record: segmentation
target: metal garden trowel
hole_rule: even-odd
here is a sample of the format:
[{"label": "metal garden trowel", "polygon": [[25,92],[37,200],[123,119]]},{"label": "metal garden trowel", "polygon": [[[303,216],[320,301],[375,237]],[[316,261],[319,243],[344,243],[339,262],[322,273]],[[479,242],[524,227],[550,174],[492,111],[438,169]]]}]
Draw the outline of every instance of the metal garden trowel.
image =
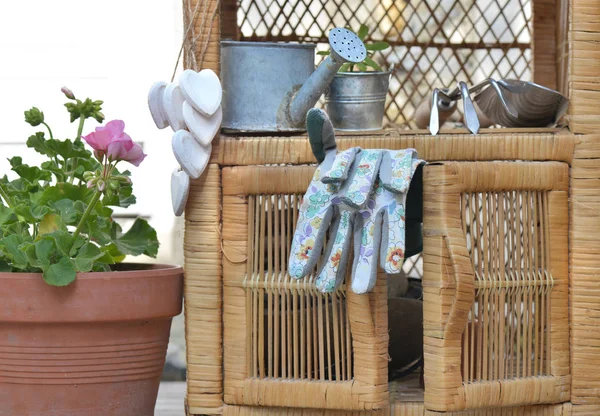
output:
[{"label": "metal garden trowel", "polygon": [[[437,135],[440,125],[444,123],[456,109],[456,101],[462,98],[465,125],[473,134],[477,133],[482,123],[486,126],[497,124],[506,127],[546,127],[557,122],[566,110],[568,99],[557,92],[533,83],[511,80],[495,80],[490,78],[468,89],[464,82],[460,82],[452,91],[435,89],[431,104],[427,101],[422,102],[415,112],[414,120],[419,128],[425,128],[429,118],[429,129],[432,135]],[[473,100],[469,97],[475,93]]]},{"label": "metal garden trowel", "polygon": [[497,81],[498,85],[503,88],[503,97],[515,111],[509,112],[500,100],[498,95],[488,87],[475,95],[474,100],[484,115],[495,124],[505,127],[547,127],[555,125],[567,110],[569,100],[558,92],[534,83],[508,79]]}]

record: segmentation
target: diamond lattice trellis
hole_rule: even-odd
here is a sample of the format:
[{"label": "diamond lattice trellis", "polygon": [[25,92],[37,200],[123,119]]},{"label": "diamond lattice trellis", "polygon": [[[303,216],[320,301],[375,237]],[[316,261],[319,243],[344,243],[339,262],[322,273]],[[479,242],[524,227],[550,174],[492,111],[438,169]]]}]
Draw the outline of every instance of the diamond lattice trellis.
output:
[{"label": "diamond lattice trellis", "polygon": [[399,125],[409,124],[415,108],[436,87],[453,87],[457,81],[465,81],[471,85],[490,77],[531,80],[531,33],[532,5],[530,0],[372,0],[368,1],[350,0],[240,0],[238,4],[238,22],[241,40],[316,42],[319,50],[327,49],[326,36],[331,27],[348,26],[356,30],[363,22],[371,28],[370,40],[385,40],[393,46],[374,58],[384,67],[395,66],[387,103],[387,121]]}]

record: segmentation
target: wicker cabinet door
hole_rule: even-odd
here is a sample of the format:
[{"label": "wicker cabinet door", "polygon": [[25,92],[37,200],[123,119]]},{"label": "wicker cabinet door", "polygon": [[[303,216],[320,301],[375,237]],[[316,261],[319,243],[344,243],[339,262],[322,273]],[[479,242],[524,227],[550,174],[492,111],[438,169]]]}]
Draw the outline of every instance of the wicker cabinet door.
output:
[{"label": "wicker cabinet door", "polygon": [[477,408],[565,402],[570,399],[568,281],[568,191],[569,169],[568,164],[556,162],[485,162],[453,163],[427,166],[424,172],[424,340],[425,368],[425,408],[437,411],[452,411]]},{"label": "wicker cabinet door", "polygon": [[224,402],[229,405],[358,410],[382,409],[388,405],[387,364],[387,292],[383,278],[370,295],[355,295],[343,287],[333,294],[322,294],[316,290],[314,275],[299,280],[291,279],[287,272],[288,258],[301,198],[312,178],[315,169],[309,166],[281,167],[267,165],[223,168],[222,248],[223,258]]}]

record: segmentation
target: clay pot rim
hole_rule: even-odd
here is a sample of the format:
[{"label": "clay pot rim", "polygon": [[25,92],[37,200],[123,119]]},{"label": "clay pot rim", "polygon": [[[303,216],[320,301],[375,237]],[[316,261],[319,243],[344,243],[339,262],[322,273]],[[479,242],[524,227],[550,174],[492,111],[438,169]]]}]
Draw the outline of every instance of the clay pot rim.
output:
[{"label": "clay pot rim", "polygon": [[29,323],[42,322],[60,324],[68,323],[128,321],[169,318],[177,315],[181,312],[183,292],[183,267],[158,264],[127,263],[120,266],[125,269],[112,272],[97,272],[79,273],[75,281],[66,286],[60,287],[51,286],[44,282],[41,273],[28,273],[8,272],[0,273],[0,323]]},{"label": "clay pot rim", "polygon": [[[112,278],[111,279],[117,278],[121,279],[145,277],[150,278],[154,276],[165,276],[183,274],[183,267],[177,265],[173,265],[158,263],[132,263],[126,262],[118,264],[128,268],[124,270],[115,270],[108,272],[78,272],[76,281],[79,279],[92,280]],[[41,278],[42,272],[0,272],[0,278],[26,279],[37,278]]]}]

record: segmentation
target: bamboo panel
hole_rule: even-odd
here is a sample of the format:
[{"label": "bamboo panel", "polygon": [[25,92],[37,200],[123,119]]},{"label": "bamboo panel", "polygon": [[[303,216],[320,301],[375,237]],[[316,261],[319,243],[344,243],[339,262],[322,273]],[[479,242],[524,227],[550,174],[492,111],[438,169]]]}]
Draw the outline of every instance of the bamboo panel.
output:
[{"label": "bamboo panel", "polygon": [[240,32],[237,23],[237,0],[221,0],[221,18],[220,23],[221,35],[221,39],[234,40],[238,40]]},{"label": "bamboo panel", "polygon": [[[440,416],[438,412],[427,411],[424,407],[422,403],[408,402],[398,402],[391,405],[389,410],[369,412],[358,412],[323,410],[279,408],[257,407],[233,406],[225,405],[223,415],[228,416],[334,416],[338,415],[353,416]],[[444,413],[445,416],[570,416],[570,408],[562,404],[556,405],[544,405],[515,407],[491,409],[484,409]],[[596,413],[572,413],[591,416]]]},{"label": "bamboo panel", "polygon": [[595,416],[599,414],[600,414],[600,406],[598,405],[572,405],[570,411],[571,409],[571,413],[569,413],[569,415],[578,416]]},{"label": "bamboo panel", "polygon": [[286,167],[242,167],[223,168],[223,228],[224,338],[225,402],[229,404],[346,409],[379,409],[388,405],[387,367],[387,296],[386,279],[379,279],[374,291],[367,296],[346,293],[345,286],[333,294],[323,294],[317,291],[313,275],[301,280],[292,279],[287,273],[287,262],[301,197],[315,168],[308,166]]},{"label": "bamboo panel", "polygon": [[568,321],[567,263],[560,256],[567,251],[567,165],[553,162],[539,163],[476,162],[472,163],[450,163],[440,166],[427,166],[424,172],[424,302],[425,404],[427,409],[442,411],[523,404],[554,403],[568,400],[570,391]]},{"label": "bamboo panel", "polygon": [[[389,415],[389,412],[383,411],[353,411],[335,410],[313,409],[300,409],[277,407],[259,407],[241,406],[225,405],[224,410],[224,416],[380,416]],[[401,416],[409,416],[406,414],[401,414]]]},{"label": "bamboo panel", "polygon": [[557,0],[536,0],[532,2],[533,10],[533,40],[532,44],[533,54],[533,81],[552,89],[557,89],[557,4]]},{"label": "bamboo panel", "polygon": [[223,400],[222,373],[222,317],[221,258],[219,229],[220,217],[220,168],[216,165],[210,165],[204,175],[192,183],[185,216],[186,220],[184,243],[185,267],[184,291],[185,295],[185,315],[187,350],[187,404],[192,414],[219,413]]},{"label": "bamboo panel", "polygon": [[[184,44],[184,69],[192,68],[196,70],[207,69],[211,69],[219,75],[220,67],[220,49],[221,29],[220,16],[221,0],[183,0],[184,16],[184,34],[188,34]],[[189,29],[190,25],[193,25],[193,30]]]},{"label": "bamboo panel", "polygon": [[556,22],[557,26],[556,31],[556,47],[557,69],[557,90],[567,97],[569,96],[569,92],[568,88],[569,82],[569,0],[557,0],[556,13]]},{"label": "bamboo panel", "polygon": [[[598,286],[600,279],[600,246],[597,239],[600,234],[600,156],[600,135],[590,135],[588,136],[579,136],[579,142],[576,147],[574,165],[571,171],[570,238],[571,343],[572,395],[574,414],[596,414],[600,414],[600,374],[597,370],[600,360],[600,290]],[[580,413],[575,410],[580,408]]]},{"label": "bamboo panel", "polygon": [[570,0],[569,45],[569,59],[570,63],[569,86],[570,93],[569,126],[574,133],[594,133],[600,125],[600,84],[598,80],[598,59],[600,59],[600,3],[596,0]]},{"label": "bamboo panel", "polygon": [[[575,138],[567,132],[548,129],[540,129],[534,132],[509,131],[513,129],[492,129],[479,135],[463,134],[443,134],[432,136],[422,132],[399,132],[395,130],[385,130],[375,134],[351,135],[338,134],[336,138],[339,150],[355,146],[366,148],[384,148],[391,149],[414,148],[418,151],[419,157],[428,161],[454,160],[477,161],[510,160],[529,160],[544,161],[548,160],[570,162],[572,158]],[[280,137],[246,137],[221,135],[220,140],[213,142],[213,151],[212,162],[227,166],[277,164],[299,164],[314,163],[315,161],[306,136]]]}]

